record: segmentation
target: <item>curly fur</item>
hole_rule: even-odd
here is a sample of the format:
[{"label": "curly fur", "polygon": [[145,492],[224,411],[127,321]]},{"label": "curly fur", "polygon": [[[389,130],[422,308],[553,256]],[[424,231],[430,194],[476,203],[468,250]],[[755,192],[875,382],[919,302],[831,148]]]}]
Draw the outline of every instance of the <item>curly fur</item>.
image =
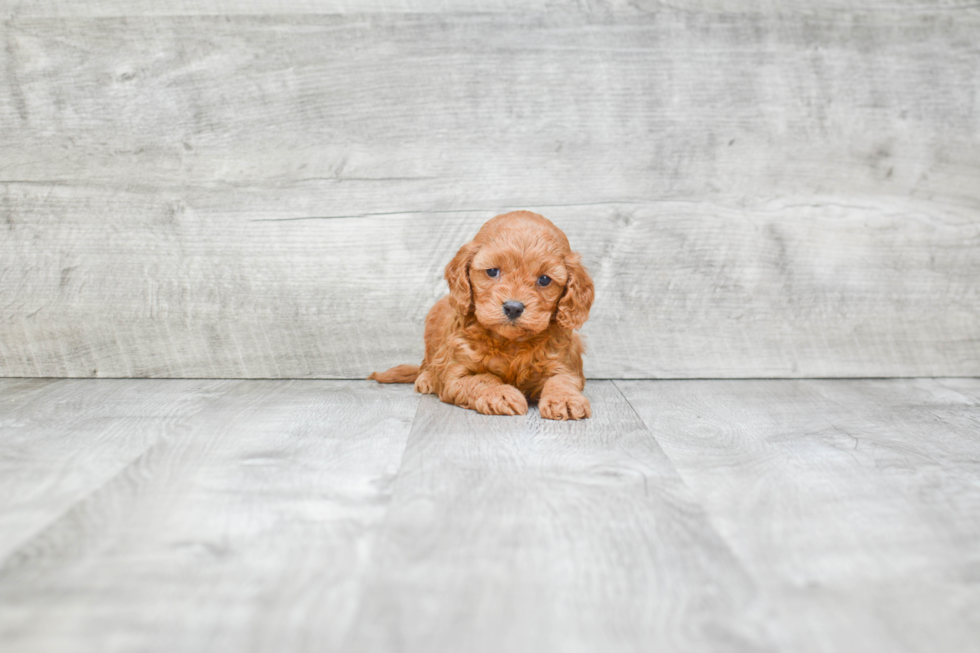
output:
[{"label": "curly fur", "polygon": [[[488,414],[526,414],[529,400],[538,402],[541,416],[550,419],[579,419],[592,416],[589,401],[582,393],[585,383],[582,367],[583,345],[577,331],[587,319],[594,297],[594,285],[578,254],[571,251],[565,234],[546,218],[526,210],[497,216],[486,223],[471,242],[464,245],[444,270],[450,294],[435,304],[427,316],[425,330],[425,356],[420,366],[400,365],[369,377],[383,383],[414,382],[416,391],[438,395],[442,401]],[[521,302],[525,309],[517,319],[509,319],[502,307],[508,301]],[[553,281],[544,287],[536,282],[544,274]],[[487,269],[499,269],[498,278],[489,277]]]}]

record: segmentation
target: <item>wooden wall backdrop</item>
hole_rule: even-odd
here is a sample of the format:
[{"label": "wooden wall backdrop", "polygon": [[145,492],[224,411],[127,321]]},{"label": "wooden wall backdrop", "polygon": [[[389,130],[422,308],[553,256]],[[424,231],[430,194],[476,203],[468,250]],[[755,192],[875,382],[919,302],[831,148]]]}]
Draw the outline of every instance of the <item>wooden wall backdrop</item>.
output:
[{"label": "wooden wall backdrop", "polygon": [[443,293],[442,267],[488,217],[517,207],[540,211],[564,228],[595,276],[598,298],[585,332],[590,345],[586,371],[593,377],[746,377],[980,375],[980,9],[974,0],[612,2],[415,0],[326,1],[9,0],[0,4],[0,375],[10,376],[219,377],[361,377],[395,363],[419,361],[426,309]]}]

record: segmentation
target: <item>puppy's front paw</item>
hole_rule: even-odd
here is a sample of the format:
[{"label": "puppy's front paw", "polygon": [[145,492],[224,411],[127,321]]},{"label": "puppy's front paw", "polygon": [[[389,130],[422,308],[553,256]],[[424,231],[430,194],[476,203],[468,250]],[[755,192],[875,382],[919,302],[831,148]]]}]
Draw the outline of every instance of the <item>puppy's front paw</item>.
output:
[{"label": "puppy's front paw", "polygon": [[473,408],[482,414],[491,415],[522,415],[527,413],[528,407],[527,401],[522,392],[513,386],[507,384],[492,386],[483,390],[473,403]]},{"label": "puppy's front paw", "polygon": [[539,413],[543,418],[557,420],[576,420],[591,417],[591,409],[589,400],[581,394],[562,394],[543,396],[539,402]]},{"label": "puppy's front paw", "polygon": [[417,393],[426,394],[434,394],[432,381],[429,375],[428,371],[424,371],[415,379],[414,388]]}]

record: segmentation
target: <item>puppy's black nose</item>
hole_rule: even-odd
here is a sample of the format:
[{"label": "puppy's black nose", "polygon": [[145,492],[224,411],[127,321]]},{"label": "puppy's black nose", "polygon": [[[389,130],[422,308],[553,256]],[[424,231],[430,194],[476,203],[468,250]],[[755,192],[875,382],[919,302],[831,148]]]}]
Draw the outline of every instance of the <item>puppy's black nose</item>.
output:
[{"label": "puppy's black nose", "polygon": [[503,304],[503,310],[508,319],[515,320],[524,312],[524,304],[516,301],[508,301]]}]

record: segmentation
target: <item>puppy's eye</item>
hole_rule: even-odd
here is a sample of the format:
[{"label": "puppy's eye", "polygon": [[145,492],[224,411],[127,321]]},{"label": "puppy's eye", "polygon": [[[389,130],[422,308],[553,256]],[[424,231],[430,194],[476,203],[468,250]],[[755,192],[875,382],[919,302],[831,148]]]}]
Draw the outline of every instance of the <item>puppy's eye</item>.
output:
[{"label": "puppy's eye", "polygon": [[542,287],[548,286],[552,282],[551,278],[546,275],[541,275],[537,280],[537,284]]},{"label": "puppy's eye", "polygon": [[486,270],[486,274],[490,277],[492,278],[496,278],[499,276],[499,272],[500,272],[498,268],[492,268]]}]

